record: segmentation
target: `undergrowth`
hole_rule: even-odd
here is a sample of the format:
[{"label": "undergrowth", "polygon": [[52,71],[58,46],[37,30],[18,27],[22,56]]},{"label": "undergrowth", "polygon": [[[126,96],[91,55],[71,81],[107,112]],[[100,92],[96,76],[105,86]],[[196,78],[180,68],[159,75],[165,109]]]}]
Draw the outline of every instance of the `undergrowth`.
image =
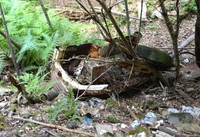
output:
[{"label": "undergrowth", "polygon": [[72,120],[78,119],[81,120],[81,117],[76,114],[77,110],[78,109],[80,105],[75,101],[75,96],[74,98],[73,90],[71,86],[70,85],[67,93],[66,98],[62,98],[56,102],[55,103],[55,104],[48,109],[48,112],[50,116],[52,122],[55,122],[53,121],[60,119],[58,120],[68,119],[70,118]]},{"label": "undergrowth", "polygon": [[[54,9],[49,9],[48,14],[52,24],[55,33],[51,33],[45,17],[40,6],[38,1],[6,0],[0,0],[2,4],[3,10],[4,10],[8,28],[11,38],[21,45],[20,51],[15,48],[16,55],[17,57],[17,61],[21,67],[46,65],[53,53],[53,49],[58,45],[64,47],[71,44],[79,44],[89,42],[100,43],[93,35],[86,36],[87,32],[91,31],[96,25],[92,25],[77,23],[72,23],[67,19],[60,15],[58,15]],[[8,44],[5,38],[1,37],[0,38],[1,43],[0,47],[6,54],[8,57],[10,54]],[[0,29],[4,30],[1,22]]]},{"label": "undergrowth", "polygon": [[34,100],[34,99],[38,99],[41,94],[45,92],[49,91],[50,87],[51,89],[55,83],[56,82],[50,81],[52,82],[48,82],[44,79],[47,77],[48,73],[44,75],[40,75],[42,74],[39,72],[35,74],[27,73],[19,77],[19,78],[21,82],[18,84],[25,86],[25,90],[28,94],[28,97]]},{"label": "undergrowth", "polygon": [[183,1],[181,4],[182,7],[184,11],[188,12],[192,12],[196,13],[197,11],[197,7],[195,1],[196,0],[189,0],[187,1]]}]

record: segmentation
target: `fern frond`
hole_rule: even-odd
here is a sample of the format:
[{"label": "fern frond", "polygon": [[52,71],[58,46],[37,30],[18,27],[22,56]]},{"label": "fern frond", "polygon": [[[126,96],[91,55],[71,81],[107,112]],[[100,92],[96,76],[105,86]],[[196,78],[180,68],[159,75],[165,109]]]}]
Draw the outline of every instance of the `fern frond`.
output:
[{"label": "fern frond", "polygon": [[31,66],[28,66],[21,68],[21,71],[24,72],[30,72],[36,70],[37,71],[39,67],[34,65],[29,65]]},{"label": "fern frond", "polygon": [[43,34],[44,39],[43,41],[43,45],[40,47],[43,47],[43,50],[41,50],[41,55],[40,55],[42,60],[46,63],[53,54],[53,51],[56,45],[58,45],[59,41],[58,43],[58,35],[56,34],[51,37],[49,35],[45,34]]},{"label": "fern frond", "polygon": [[[7,24],[10,35],[14,40],[22,46],[20,50],[16,52],[17,54],[17,60],[21,67],[32,65],[36,65],[40,66],[41,64],[45,64],[50,58],[53,53],[54,47],[58,45],[65,46],[71,44],[81,44],[86,42],[90,42],[94,40],[94,38],[90,39],[91,35],[86,35],[88,31],[93,29],[94,25],[83,24],[79,23],[72,23],[67,19],[62,16],[57,15],[54,9],[50,9],[48,12],[52,25],[55,31],[54,36],[49,29],[49,27],[46,22],[46,20],[43,14],[41,7],[36,5],[33,1],[11,0],[0,0],[0,1],[5,9]],[[0,46],[8,55],[9,51],[6,40],[0,37],[1,42]],[[0,25],[1,29],[3,29],[3,25]]]},{"label": "fern frond", "polygon": [[28,29],[27,36],[21,49],[17,55],[17,62],[21,62],[23,59],[25,64],[25,62],[29,62],[31,61],[30,58],[35,58],[34,56],[34,52],[32,51],[37,51],[37,47],[35,46],[36,42],[36,41],[31,34],[31,31],[29,30]]}]

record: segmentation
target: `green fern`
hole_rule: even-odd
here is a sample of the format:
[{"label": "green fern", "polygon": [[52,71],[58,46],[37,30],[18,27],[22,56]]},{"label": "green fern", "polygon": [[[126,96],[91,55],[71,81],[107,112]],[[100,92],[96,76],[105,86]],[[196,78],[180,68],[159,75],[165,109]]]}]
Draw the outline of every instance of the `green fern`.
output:
[{"label": "green fern", "polygon": [[[53,54],[53,50],[57,45],[64,46],[64,47],[71,44],[79,44],[87,42],[95,42],[94,36],[86,36],[88,30],[94,29],[95,25],[91,25],[78,23],[72,23],[67,19],[57,14],[55,10],[53,9],[48,10],[48,14],[55,32],[52,34],[47,24],[46,19],[42,11],[41,7],[36,4],[40,3],[37,1],[33,2],[16,0],[0,0],[0,2],[3,2],[3,7],[6,7],[5,11],[8,28],[11,38],[13,39],[22,46],[20,50],[14,49],[17,54],[17,61],[21,67],[30,66],[38,66],[45,65],[49,60]],[[0,47],[4,52],[9,53],[9,50],[7,42],[5,38],[1,37],[0,38],[1,43]],[[0,26],[0,30],[1,28],[3,31],[3,26]]]},{"label": "green fern", "polygon": [[66,119],[71,118],[73,121],[73,117],[74,118],[81,120],[81,117],[76,115],[76,111],[80,106],[75,100],[72,88],[70,85],[67,93],[66,98],[63,98],[57,101],[54,106],[49,108],[48,112],[50,115],[52,123],[53,122],[55,121],[58,116],[62,119]]},{"label": "green fern", "polygon": [[20,81],[21,80],[20,84],[23,85],[25,85],[25,90],[28,94],[30,98],[34,98],[32,99],[38,98],[39,95],[43,93],[48,91],[51,87],[52,88],[55,83],[55,82],[52,81],[47,83],[45,80],[45,79],[48,74],[48,73],[42,76],[40,76],[40,72],[39,72],[35,74],[29,73],[28,73],[19,77]]},{"label": "green fern", "polygon": [[44,48],[38,51],[42,52],[40,53],[40,57],[46,64],[51,56],[52,56],[54,47],[57,45],[59,45],[58,36],[58,34],[56,34],[51,37],[49,35],[43,34],[44,39],[43,42],[44,43],[41,43],[40,47]]},{"label": "green fern", "polygon": [[23,72],[28,72],[26,73],[30,72],[33,72],[38,70],[40,68],[38,66],[34,65],[31,65],[21,68],[22,73]]},{"label": "green fern", "polygon": [[183,11],[188,12],[192,12],[196,13],[197,11],[197,7],[195,1],[196,0],[190,0],[188,1],[182,1],[181,4]]}]

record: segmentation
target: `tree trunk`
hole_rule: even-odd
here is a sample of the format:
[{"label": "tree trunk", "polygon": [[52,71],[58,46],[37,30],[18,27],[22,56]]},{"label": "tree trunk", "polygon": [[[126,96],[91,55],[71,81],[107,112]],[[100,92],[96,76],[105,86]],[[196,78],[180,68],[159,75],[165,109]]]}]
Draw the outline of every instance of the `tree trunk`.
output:
[{"label": "tree trunk", "polygon": [[196,62],[199,68],[200,68],[200,0],[196,0],[197,10],[197,18],[195,26],[195,50]]}]

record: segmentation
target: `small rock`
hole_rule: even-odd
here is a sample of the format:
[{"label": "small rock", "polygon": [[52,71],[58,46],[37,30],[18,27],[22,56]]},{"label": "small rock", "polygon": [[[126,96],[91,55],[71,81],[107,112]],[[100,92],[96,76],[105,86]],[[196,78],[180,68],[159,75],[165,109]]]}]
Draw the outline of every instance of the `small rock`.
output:
[{"label": "small rock", "polygon": [[184,131],[186,131],[194,133],[200,134],[200,126],[197,124],[190,123],[192,124],[190,124],[186,123],[184,124],[183,124],[176,126],[179,130]]},{"label": "small rock", "polygon": [[187,88],[186,91],[189,92],[195,91],[194,90],[194,88],[190,87],[192,88]]},{"label": "small rock", "polygon": [[159,130],[157,130],[155,134],[155,137],[175,137],[173,136]]},{"label": "small rock", "polygon": [[114,136],[117,137],[125,137],[125,135],[121,130],[120,132],[119,130],[115,132]]},{"label": "small rock", "polygon": [[96,126],[96,130],[98,135],[102,135],[106,133],[110,133],[113,134],[113,130],[111,125],[105,124],[96,124],[95,128]]},{"label": "small rock", "polygon": [[8,88],[0,87],[0,95],[4,95],[9,93],[13,91],[12,90]]},{"label": "small rock", "polygon": [[78,122],[76,121],[71,121],[67,123],[67,128],[72,129],[74,129],[78,127]]},{"label": "small rock", "polygon": [[171,113],[167,111],[162,111],[162,116],[163,118],[167,118],[167,116]]},{"label": "small rock", "polygon": [[36,136],[39,137],[50,137],[50,134],[47,132],[41,132]]},{"label": "small rock", "polygon": [[0,109],[4,108],[8,103],[6,102],[0,102]]},{"label": "small rock", "polygon": [[113,123],[120,123],[122,122],[112,115],[110,115],[106,118],[108,122]]},{"label": "small rock", "polygon": [[192,123],[193,121],[194,120],[192,115],[188,113],[170,113],[168,120],[169,123],[175,125],[179,125],[185,123]]}]

